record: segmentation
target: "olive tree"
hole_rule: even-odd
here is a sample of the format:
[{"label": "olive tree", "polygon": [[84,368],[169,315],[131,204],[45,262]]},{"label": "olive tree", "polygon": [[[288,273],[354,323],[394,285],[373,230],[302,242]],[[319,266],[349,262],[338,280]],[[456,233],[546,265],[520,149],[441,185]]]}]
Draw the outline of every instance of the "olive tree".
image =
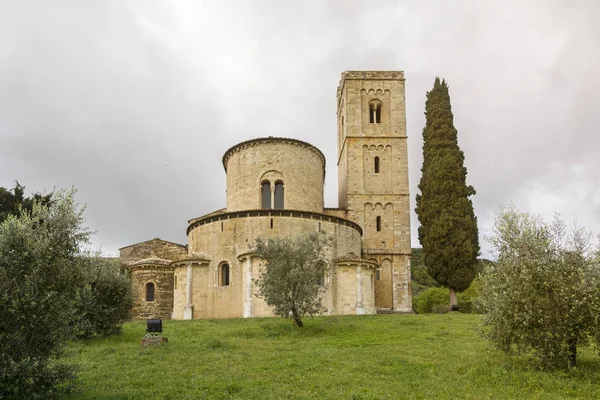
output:
[{"label": "olive tree", "polygon": [[312,233],[289,237],[257,239],[253,247],[253,254],[265,260],[266,264],[261,272],[257,282],[259,290],[257,297],[264,299],[267,304],[272,307],[275,314],[286,318],[291,317],[298,328],[303,326],[302,317],[306,315],[312,316],[326,311],[321,302],[321,298],[323,278],[329,269],[325,251],[327,245],[330,239],[323,233]]},{"label": "olive tree", "polygon": [[60,362],[61,351],[67,340],[73,336],[73,324],[76,319],[78,293],[84,282],[84,275],[80,260],[83,246],[88,243],[90,233],[84,225],[83,210],[74,200],[75,190],[56,192],[49,206],[35,200],[30,211],[23,208],[18,217],[10,213],[0,225],[0,387],[7,398],[48,398],[69,387],[74,377],[74,367]]},{"label": "olive tree", "polygon": [[484,324],[487,337],[506,353],[533,354],[541,366],[566,368],[575,367],[578,347],[587,345],[592,340],[598,342],[600,338],[600,274],[597,251],[592,248],[592,234],[583,229],[575,227],[569,232],[558,216],[550,224],[535,216],[519,212],[512,206],[503,209],[495,224],[495,235],[489,239],[497,255],[497,263],[488,264],[482,279],[480,298],[485,311]]}]

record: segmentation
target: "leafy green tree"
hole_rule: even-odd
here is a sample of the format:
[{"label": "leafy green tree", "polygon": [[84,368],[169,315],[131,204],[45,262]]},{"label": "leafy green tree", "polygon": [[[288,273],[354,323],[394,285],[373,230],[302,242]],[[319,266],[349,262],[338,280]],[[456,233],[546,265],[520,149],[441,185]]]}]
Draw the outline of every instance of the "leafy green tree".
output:
[{"label": "leafy green tree", "polygon": [[587,345],[592,339],[600,345],[600,262],[591,245],[591,234],[584,229],[574,228],[570,234],[557,216],[552,224],[548,224],[538,217],[519,212],[513,206],[503,209],[495,224],[495,236],[489,239],[497,254],[497,263],[488,264],[483,275],[479,298],[485,310],[484,322],[487,337],[506,353],[533,354],[542,367],[570,368],[576,365],[578,347]]},{"label": "leafy green tree", "polygon": [[13,189],[7,189],[3,187],[0,187],[0,222],[4,221],[9,215],[18,215],[21,208],[28,211],[32,210],[34,202],[39,202],[43,205],[49,205],[52,198],[52,193],[48,194],[35,193],[30,197],[24,197],[25,190],[25,186],[20,185],[17,180]]},{"label": "leafy green tree", "polygon": [[77,311],[78,289],[83,286],[84,276],[80,260],[83,246],[89,242],[90,231],[84,227],[83,208],[76,204],[74,197],[75,190],[56,192],[49,206],[42,205],[42,201],[34,201],[30,212],[25,209],[17,217],[11,213],[0,225],[0,387],[4,397],[22,399],[54,397],[59,391],[70,389],[74,376],[74,368],[59,361],[63,346],[73,333],[72,327]]},{"label": "leafy green tree", "polygon": [[426,108],[426,124],[423,130],[423,158],[422,175],[419,185],[421,193],[416,196],[416,211],[420,224],[418,235],[423,250],[423,260],[429,274],[441,285],[449,288],[450,305],[457,304],[456,293],[461,292],[468,288],[476,274],[479,249],[477,221],[470,198],[475,192],[474,188],[466,184],[467,169],[464,165],[464,155],[458,146],[457,131],[454,127],[447,83],[436,78],[433,89],[427,93]]},{"label": "leafy green tree", "polygon": [[324,288],[320,284],[329,269],[325,251],[330,240],[324,233],[311,233],[309,234],[302,234],[292,238],[288,237],[263,239],[257,239],[253,247],[253,251],[255,255],[265,260],[266,264],[257,281],[259,292],[257,296],[264,299],[267,304],[273,308],[275,314],[287,318],[291,316],[295,324],[299,327],[303,326],[302,317],[306,315],[312,316],[326,311],[321,302],[321,294]]}]

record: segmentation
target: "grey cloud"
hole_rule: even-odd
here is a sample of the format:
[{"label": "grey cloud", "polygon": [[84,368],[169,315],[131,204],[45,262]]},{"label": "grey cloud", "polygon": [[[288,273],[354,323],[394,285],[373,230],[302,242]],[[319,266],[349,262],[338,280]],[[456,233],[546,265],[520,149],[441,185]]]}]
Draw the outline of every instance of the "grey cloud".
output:
[{"label": "grey cloud", "polygon": [[[169,3],[154,1],[50,2],[13,1],[0,4],[0,185],[9,187],[16,178],[32,190],[77,186],[80,200],[88,204],[87,216],[105,250],[114,253],[118,247],[155,237],[185,243],[186,220],[225,206],[225,176],[221,163],[222,152],[239,141],[265,135],[288,136],[305,140],[319,147],[327,156],[326,206],[337,206],[335,92],[342,70],[397,69],[406,71],[410,177],[413,201],[420,175],[424,101],[436,75],[449,81],[456,125],[469,172],[468,181],[478,190],[474,200],[482,235],[489,233],[499,205],[514,201],[526,211],[546,213],[549,207],[566,214],[579,213],[581,223],[600,232],[598,158],[595,154],[600,144],[594,116],[599,103],[600,31],[600,2],[582,2],[376,2],[185,2]],[[413,245],[419,245],[416,236],[417,219],[412,213]],[[568,172],[579,165],[586,173]]]}]

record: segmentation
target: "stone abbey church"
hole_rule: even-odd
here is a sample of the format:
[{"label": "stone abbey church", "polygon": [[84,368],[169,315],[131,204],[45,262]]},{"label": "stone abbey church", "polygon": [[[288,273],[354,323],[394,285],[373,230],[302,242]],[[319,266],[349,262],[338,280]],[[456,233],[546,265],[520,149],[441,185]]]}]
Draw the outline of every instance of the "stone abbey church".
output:
[{"label": "stone abbey church", "polygon": [[131,273],[134,296],[133,319],[159,318],[166,319],[241,318],[273,316],[272,310],[257,294],[255,282],[265,261],[252,255],[251,247],[257,237],[290,236],[304,232],[326,232],[334,240],[327,250],[332,267],[321,283],[323,302],[328,314],[372,314],[380,310],[407,312],[412,310],[410,276],[410,218],[404,73],[399,71],[347,71],[342,74],[337,93],[337,123],[339,208],[324,208],[325,157],[319,149],[301,140],[277,137],[257,138],[242,142],[227,150],[222,159],[227,181],[226,208],[189,220],[187,228],[188,241],[186,245],[155,239],[121,248],[120,257]]}]

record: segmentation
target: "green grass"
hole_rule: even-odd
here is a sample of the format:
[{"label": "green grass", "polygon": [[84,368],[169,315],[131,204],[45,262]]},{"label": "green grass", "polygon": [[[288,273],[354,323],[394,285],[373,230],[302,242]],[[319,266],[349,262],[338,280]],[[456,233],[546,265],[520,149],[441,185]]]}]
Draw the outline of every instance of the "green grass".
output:
[{"label": "green grass", "polygon": [[590,348],[581,353],[577,368],[568,372],[544,372],[533,369],[524,358],[506,358],[478,335],[480,316],[452,313],[443,315],[396,315],[325,317],[306,319],[305,328],[295,328],[289,321],[278,319],[163,321],[164,336],[170,340],[167,346],[142,350],[139,343],[145,332],[145,322],[126,323],[123,335],[71,344],[69,360],[81,364],[80,378],[81,390],[72,398],[83,399],[406,399],[410,398],[499,399],[537,398],[542,399],[575,398],[600,398],[600,360]]}]

